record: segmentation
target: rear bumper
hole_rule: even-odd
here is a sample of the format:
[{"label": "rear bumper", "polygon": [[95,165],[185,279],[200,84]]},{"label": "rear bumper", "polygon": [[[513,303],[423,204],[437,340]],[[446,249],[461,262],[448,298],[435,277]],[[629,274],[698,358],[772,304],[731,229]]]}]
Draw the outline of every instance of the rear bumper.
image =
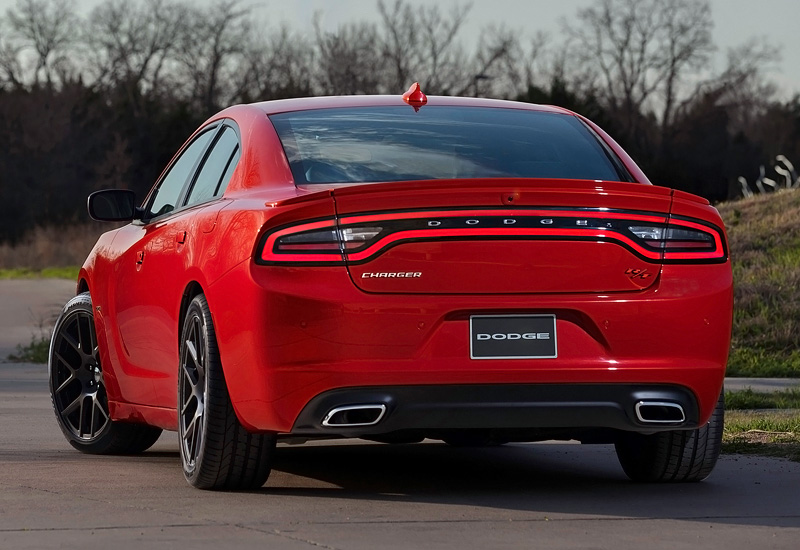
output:
[{"label": "rear bumper", "polygon": [[[560,415],[570,425],[594,425],[596,416],[606,418],[603,425],[627,430],[643,428],[631,422],[631,395],[646,388],[673,387],[690,395],[697,414],[690,416],[687,404],[687,427],[705,424],[711,416],[722,387],[730,340],[732,303],[731,264],[664,266],[657,283],[644,291],[606,294],[492,295],[401,295],[364,293],[354,287],[344,267],[296,268],[254,265],[245,261],[206,289],[230,395],[241,423],[250,430],[305,434],[318,414],[317,404],[337,391],[386,390],[390,403],[426,401],[431,405],[423,412],[403,405],[404,425],[425,417],[481,419],[482,401],[468,398],[451,413],[437,411],[437,397],[428,397],[424,387],[473,386],[499,388],[486,403],[513,424],[552,425]],[[558,339],[558,358],[523,360],[470,360],[469,318],[472,314],[555,314]],[[578,399],[566,392],[560,402],[547,398],[555,387],[587,387]],[[501,405],[510,399],[499,394],[516,395],[521,390],[520,407]],[[597,388],[624,388],[629,392],[621,397],[613,390],[610,397]],[[386,430],[401,418],[387,409]],[[407,399],[403,387],[420,388]]]},{"label": "rear bumper", "polygon": [[[681,387],[650,385],[523,384],[509,386],[503,385],[392,386],[365,388],[345,388],[328,391],[313,398],[301,412],[291,431],[292,435],[366,437],[410,430],[432,433],[449,430],[515,430],[535,428],[605,428],[642,432],[696,428],[699,424],[699,413],[696,399],[691,391]],[[637,412],[637,404],[672,404],[675,411],[681,410],[680,417],[655,419]],[[356,407],[372,407],[376,414],[348,419],[344,417],[329,423],[331,412]]]}]

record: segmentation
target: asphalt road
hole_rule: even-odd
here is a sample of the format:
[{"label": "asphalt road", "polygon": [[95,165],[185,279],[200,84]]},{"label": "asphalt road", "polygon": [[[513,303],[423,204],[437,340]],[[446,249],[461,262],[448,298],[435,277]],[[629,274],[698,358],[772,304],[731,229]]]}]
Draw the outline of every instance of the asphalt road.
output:
[{"label": "asphalt road", "polygon": [[60,279],[21,279],[19,280],[0,280],[0,361],[15,351],[18,344],[28,344],[32,338],[50,334],[56,318],[64,305],[76,292],[76,281]]},{"label": "asphalt road", "polygon": [[627,482],[610,447],[552,443],[512,445],[486,449],[456,449],[435,442],[394,446],[349,441],[301,446],[278,445],[272,476],[261,490],[244,493],[213,493],[190,488],[182,477],[175,433],[165,433],[155,447],[138,457],[84,456],[68,446],[57,427],[47,393],[45,368],[37,365],[4,364],[0,366],[0,548],[224,548],[235,547],[360,549],[563,548],[654,548],[797,549],[800,538],[800,464],[776,459],[723,456],[711,477],[702,483],[682,485],[652,485]]},{"label": "asphalt road", "polygon": [[[567,443],[518,444],[486,449],[458,449],[434,442],[394,446],[347,441],[299,446],[278,445],[272,475],[262,490],[244,493],[209,493],[190,488],[182,477],[175,433],[166,433],[151,450],[138,457],[85,456],[70,448],[59,431],[51,409],[44,365],[0,364],[0,549],[51,548],[231,548],[235,547],[359,549],[578,548],[651,549],[655,548],[798,549],[800,541],[800,464],[774,459],[724,455],[708,481],[683,485],[632,484],[624,477],[611,446],[585,446]],[[12,324],[9,304],[22,302],[20,288],[13,299],[0,284],[0,335]]]}]

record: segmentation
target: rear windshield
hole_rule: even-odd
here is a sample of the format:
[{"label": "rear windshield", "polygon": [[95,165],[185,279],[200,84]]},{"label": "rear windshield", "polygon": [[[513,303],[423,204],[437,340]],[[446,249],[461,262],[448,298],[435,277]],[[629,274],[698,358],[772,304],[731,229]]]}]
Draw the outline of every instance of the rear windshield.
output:
[{"label": "rear windshield", "polygon": [[358,183],[441,179],[500,178],[544,178],[631,181],[619,163],[580,120],[572,115],[502,108],[451,107],[427,106],[416,112],[409,106],[392,107],[340,108],[283,113],[269,116],[282,141],[296,184],[333,183]]}]

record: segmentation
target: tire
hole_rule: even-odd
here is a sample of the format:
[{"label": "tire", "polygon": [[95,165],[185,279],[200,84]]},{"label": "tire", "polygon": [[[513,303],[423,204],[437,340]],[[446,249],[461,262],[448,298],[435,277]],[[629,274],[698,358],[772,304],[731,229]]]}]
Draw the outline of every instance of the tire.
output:
[{"label": "tire", "polygon": [[201,294],[194,298],[188,307],[181,333],[179,377],[178,382],[178,409],[180,451],[184,474],[190,485],[202,489],[230,490],[260,488],[269,476],[271,459],[276,440],[275,434],[256,434],[246,431],[237,418],[230,399],[222,369],[213,323],[206,298]]},{"label": "tire", "polygon": [[110,419],[106,389],[98,349],[90,294],[86,291],[70,300],[55,323],[48,356],[48,374],[51,399],[58,424],[69,443],[79,451],[92,454],[138,454],[152,446],[160,436],[162,429],[139,424],[117,422]]},{"label": "tire", "polygon": [[696,482],[705,479],[712,471],[720,454],[724,421],[724,390],[723,390],[710,420],[706,425],[694,430],[660,432],[652,435],[645,435],[632,433],[623,435],[615,444],[618,458],[626,475],[634,481],[645,482]]}]

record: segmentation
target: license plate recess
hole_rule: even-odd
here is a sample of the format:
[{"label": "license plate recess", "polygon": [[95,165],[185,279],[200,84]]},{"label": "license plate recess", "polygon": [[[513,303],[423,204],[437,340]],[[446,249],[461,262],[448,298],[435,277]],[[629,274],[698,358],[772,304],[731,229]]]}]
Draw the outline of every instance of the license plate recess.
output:
[{"label": "license plate recess", "polygon": [[470,320],[470,358],[475,359],[541,359],[557,357],[556,318],[554,314],[516,314],[514,315],[471,315]]}]

